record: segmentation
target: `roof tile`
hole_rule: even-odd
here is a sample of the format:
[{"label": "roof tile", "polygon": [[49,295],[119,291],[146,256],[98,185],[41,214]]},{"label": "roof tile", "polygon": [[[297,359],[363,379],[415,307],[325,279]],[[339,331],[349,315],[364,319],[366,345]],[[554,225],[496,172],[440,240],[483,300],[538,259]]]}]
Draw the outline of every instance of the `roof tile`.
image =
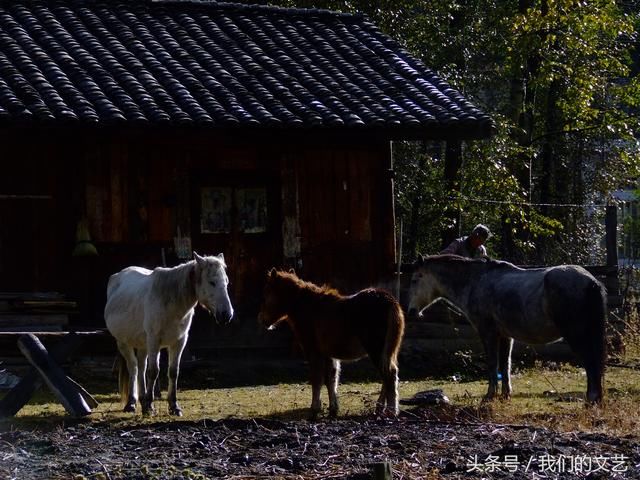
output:
[{"label": "roof tile", "polygon": [[383,35],[366,17],[318,10],[291,9],[202,1],[50,0],[0,0],[0,122],[82,122],[92,124],[132,123],[194,125],[214,127],[307,128],[325,127],[406,129],[415,132],[438,131],[451,134],[452,128],[461,136],[475,128],[477,137],[490,133],[492,120],[390,38]]}]

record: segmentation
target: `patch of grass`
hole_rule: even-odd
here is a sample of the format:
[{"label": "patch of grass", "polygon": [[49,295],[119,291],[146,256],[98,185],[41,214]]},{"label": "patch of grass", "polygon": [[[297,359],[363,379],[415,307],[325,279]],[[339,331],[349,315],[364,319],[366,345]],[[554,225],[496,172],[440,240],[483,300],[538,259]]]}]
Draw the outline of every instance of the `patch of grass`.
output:
[{"label": "patch of grass", "polygon": [[[408,380],[400,382],[400,398],[410,398],[417,392],[438,388],[442,389],[452,402],[451,406],[420,409],[419,414],[436,420],[476,421],[540,426],[562,431],[584,431],[636,436],[640,434],[640,423],[635,414],[640,408],[640,370],[615,367],[608,368],[606,376],[606,399],[602,407],[586,407],[583,400],[586,387],[586,377],[583,369],[566,364],[558,364],[551,368],[541,366],[517,370],[513,376],[513,398],[509,401],[482,402],[488,383],[483,379],[461,381],[457,378]],[[193,382],[189,380],[187,388],[179,391],[178,398],[185,414],[181,421],[201,421],[205,419],[250,418],[268,418],[288,420],[299,420],[308,418],[312,387],[307,383],[298,382],[267,385],[217,388],[208,381],[200,388],[193,388]],[[119,397],[115,392],[116,384],[114,379],[102,379],[105,384],[98,388],[95,378],[96,388],[88,390],[95,392],[113,392],[94,394],[100,404],[89,417],[80,422],[107,422],[115,427],[120,427],[176,420],[168,412],[165,399],[156,401],[156,415],[151,417],[123,413]],[[66,415],[64,409],[46,390],[42,390],[13,418],[0,421],[0,429],[44,428],[77,422]],[[381,385],[376,381],[350,381],[346,374],[345,382],[339,386],[340,415],[348,417],[372,414]],[[402,406],[407,415],[414,414],[410,407]],[[324,389],[322,396],[326,410],[327,398]],[[201,372],[202,377],[207,379],[206,372]]]}]

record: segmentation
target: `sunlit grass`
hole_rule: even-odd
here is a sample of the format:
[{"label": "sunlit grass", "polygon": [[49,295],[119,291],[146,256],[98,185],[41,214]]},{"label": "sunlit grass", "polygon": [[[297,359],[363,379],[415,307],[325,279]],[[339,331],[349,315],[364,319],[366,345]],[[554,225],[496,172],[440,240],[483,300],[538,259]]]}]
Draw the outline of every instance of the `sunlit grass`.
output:
[{"label": "sunlit grass", "polygon": [[[516,371],[513,376],[513,398],[509,401],[482,402],[487,386],[484,380],[462,381],[451,379],[400,381],[400,398],[406,399],[421,391],[439,388],[450,398],[451,407],[429,407],[419,412],[408,406],[401,406],[406,415],[418,415],[436,420],[472,422],[489,422],[538,426],[564,431],[589,431],[620,435],[640,435],[640,426],[636,414],[640,409],[640,372],[633,369],[612,367],[607,370],[605,385],[607,392],[603,407],[585,407],[583,399],[586,388],[586,377],[583,369],[563,364],[554,369],[529,368]],[[308,418],[312,390],[308,383],[284,383],[271,385],[219,388],[187,389],[179,391],[179,401],[184,411],[183,421],[196,421],[235,418],[266,418],[288,420],[299,420]],[[44,389],[36,395],[14,418],[0,421],[0,429],[24,428],[73,422],[61,405]],[[115,392],[116,385],[113,379],[113,393],[94,395],[100,404],[84,422],[108,422],[115,427],[176,420],[168,412],[165,399],[156,401],[156,415],[151,417],[123,413],[119,397]],[[381,384],[373,382],[342,383],[339,388],[340,416],[346,417],[372,414]],[[325,409],[327,402],[326,391],[322,391]]]}]

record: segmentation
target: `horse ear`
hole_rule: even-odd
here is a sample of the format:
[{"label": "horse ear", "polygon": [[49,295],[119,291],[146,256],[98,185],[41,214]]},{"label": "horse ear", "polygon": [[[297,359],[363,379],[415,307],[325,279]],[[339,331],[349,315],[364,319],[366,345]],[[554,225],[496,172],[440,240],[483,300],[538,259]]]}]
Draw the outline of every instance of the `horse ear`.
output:
[{"label": "horse ear", "polygon": [[273,267],[269,270],[268,275],[270,277],[274,277],[276,274],[276,269]]},{"label": "horse ear", "polygon": [[224,255],[221,251],[221,253],[217,255],[217,259],[218,258],[222,261],[224,262],[225,261],[224,256]]},{"label": "horse ear", "polygon": [[294,269],[295,268],[289,268],[288,273],[294,274],[295,275],[296,273]]},{"label": "horse ear", "polygon": [[206,263],[204,258],[197,254],[197,252],[193,251],[194,258],[199,266],[203,266]]},{"label": "horse ear", "polygon": [[422,254],[418,254],[418,256],[416,260],[415,259],[415,264],[416,266],[420,266],[424,264],[425,259],[423,255]]}]

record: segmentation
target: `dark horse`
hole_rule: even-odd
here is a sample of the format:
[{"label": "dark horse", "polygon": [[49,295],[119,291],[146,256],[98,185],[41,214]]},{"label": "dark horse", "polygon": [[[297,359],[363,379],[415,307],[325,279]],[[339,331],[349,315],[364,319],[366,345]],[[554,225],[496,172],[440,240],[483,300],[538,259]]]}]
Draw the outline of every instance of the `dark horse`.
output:
[{"label": "dark horse", "polygon": [[587,374],[587,401],[600,403],[602,399],[605,354],[606,292],[604,286],[582,267],[573,265],[564,265],[545,268],[523,269],[505,261],[473,260],[452,255],[419,257],[415,264],[411,282],[409,314],[417,313],[441,296],[460,308],[478,332],[483,342],[489,367],[489,384],[487,398],[494,398],[498,389],[498,373],[502,374],[502,396],[509,399],[511,393],[510,369],[513,339],[529,344],[544,344],[564,338],[583,363]]},{"label": "dark horse", "polygon": [[369,288],[350,296],[343,296],[333,289],[301,280],[292,272],[277,271],[273,268],[268,274],[259,320],[266,327],[272,329],[283,320],[289,324],[309,363],[311,371],[312,399],[311,409],[314,419],[321,410],[320,394],[322,383],[326,385],[328,391],[330,416],[336,416],[338,412],[337,388],[341,360],[355,360],[368,355],[382,375],[382,390],[377,404],[376,413],[398,414],[398,372],[397,359],[404,331],[404,316],[401,308],[395,298],[384,290]]}]

